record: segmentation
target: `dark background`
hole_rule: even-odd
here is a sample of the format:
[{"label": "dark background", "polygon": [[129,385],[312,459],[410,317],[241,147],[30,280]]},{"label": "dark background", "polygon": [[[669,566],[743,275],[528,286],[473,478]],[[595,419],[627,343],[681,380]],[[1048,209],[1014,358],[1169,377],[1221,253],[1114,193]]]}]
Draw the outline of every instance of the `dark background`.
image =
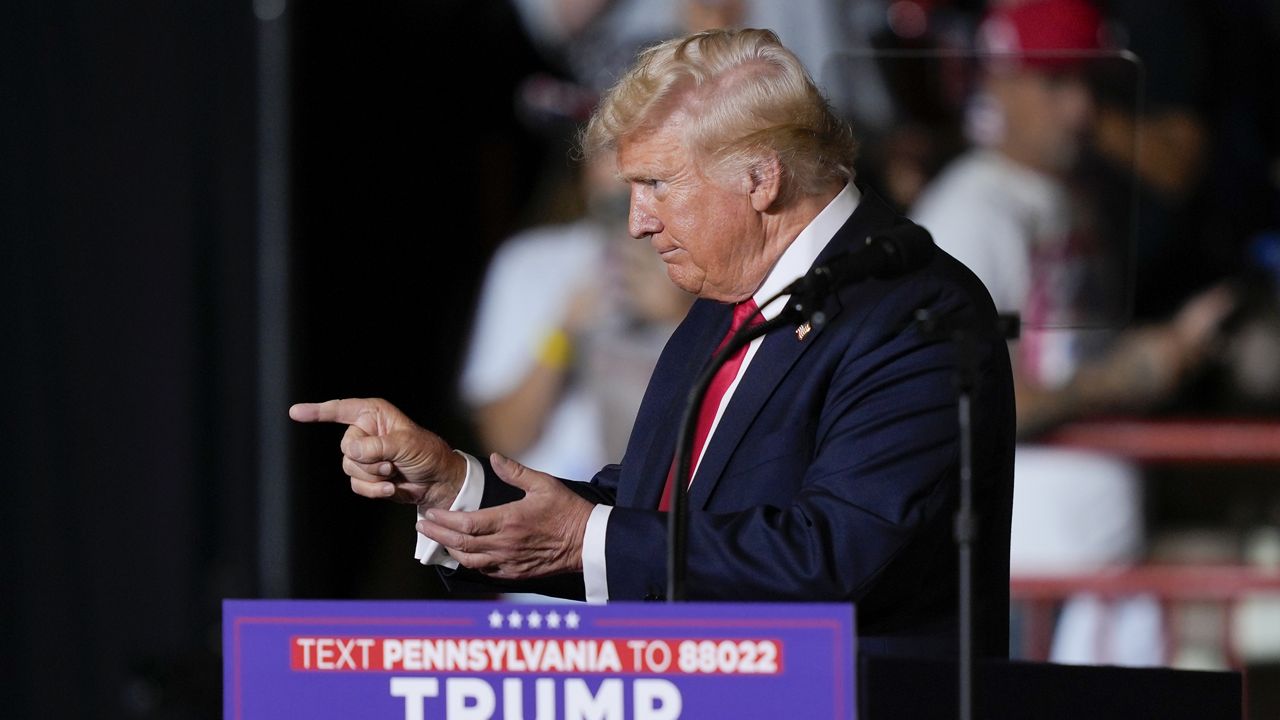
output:
[{"label": "dark background", "polygon": [[[397,401],[413,418],[465,446],[471,433],[455,404],[453,385],[481,272],[496,243],[536,211],[543,172],[563,163],[563,146],[531,131],[517,119],[512,96],[519,80],[535,71],[555,71],[531,49],[510,6],[497,0],[384,0],[362,3],[294,2],[288,8],[289,196],[267,193],[259,175],[261,30],[250,0],[104,3],[70,0],[9,0],[0,11],[0,364],[5,379],[0,416],[2,444],[0,714],[7,718],[205,718],[221,713],[220,600],[237,597],[432,597],[440,592],[433,572],[414,570],[410,510],[353,499],[338,468],[338,427],[285,427],[287,477],[263,477],[262,427],[283,420],[287,402],[379,394]],[[271,299],[259,294],[259,216],[269,208],[290,220],[283,404],[265,409],[260,334],[273,332]],[[1249,66],[1225,68],[1223,113],[1256,113],[1254,86],[1240,87]],[[261,515],[263,486],[279,482],[288,491],[287,522],[277,528]],[[260,567],[265,548],[288,560],[280,577]]]},{"label": "dark background", "polygon": [[[21,2],[0,9],[0,221],[0,354],[3,358],[4,493],[0,508],[3,567],[0,715],[9,718],[189,718],[221,715],[220,599],[264,594],[259,559],[259,376],[258,213],[263,204],[258,179],[259,22],[249,1]],[[506,3],[434,0],[423,2],[290,4],[291,117],[289,399],[376,395],[393,398],[421,422],[465,441],[469,430],[454,411],[453,382],[479,276],[495,243],[514,227],[546,147],[516,124],[511,100],[516,79],[539,65]],[[429,597],[437,591],[434,572],[412,570],[412,512],[353,499],[337,464],[338,428],[290,428],[291,485],[286,588],[291,597]]]}]

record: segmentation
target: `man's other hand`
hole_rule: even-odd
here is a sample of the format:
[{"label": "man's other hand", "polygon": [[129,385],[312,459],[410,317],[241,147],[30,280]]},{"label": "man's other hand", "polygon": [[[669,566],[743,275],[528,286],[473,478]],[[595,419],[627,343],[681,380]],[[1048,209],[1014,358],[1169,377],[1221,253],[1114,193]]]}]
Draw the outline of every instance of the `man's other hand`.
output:
[{"label": "man's other hand", "polygon": [[524,491],[525,497],[515,502],[471,512],[430,510],[418,524],[418,531],[449,549],[451,556],[465,566],[499,579],[518,580],[581,571],[583,539],[593,504],[574,493],[552,476],[529,468],[495,453],[491,457],[492,467],[500,479]]}]

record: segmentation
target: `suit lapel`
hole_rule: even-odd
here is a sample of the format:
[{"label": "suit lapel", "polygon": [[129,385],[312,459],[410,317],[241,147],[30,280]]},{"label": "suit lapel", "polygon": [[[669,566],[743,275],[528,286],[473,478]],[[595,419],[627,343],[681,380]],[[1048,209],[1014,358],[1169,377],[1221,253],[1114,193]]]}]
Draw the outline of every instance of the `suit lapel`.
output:
[{"label": "suit lapel", "polygon": [[[687,348],[678,348],[678,354],[670,364],[658,367],[651,382],[662,382],[672,389],[667,394],[667,406],[660,419],[649,428],[649,436],[641,441],[647,445],[641,456],[639,471],[633,483],[624,483],[620,489],[619,504],[638,508],[657,508],[673,457],[680,423],[688,400],[688,392],[708,363],[721,339],[727,331],[732,317],[732,307],[700,299],[686,321],[692,324]],[[671,377],[662,377],[658,373],[670,373]],[[633,497],[627,498],[629,488]]]},{"label": "suit lapel", "polygon": [[[690,489],[690,508],[704,509],[721,479],[724,470],[748,430],[786,375],[803,354],[822,341],[823,327],[812,329],[802,341],[798,341],[793,327],[784,327],[766,337],[747,369],[710,439]],[[860,246],[867,235],[893,223],[897,216],[886,204],[867,190],[863,190],[863,198],[855,211],[818,256],[814,265],[822,264],[839,254]],[[824,308],[830,324],[842,310],[836,294],[832,294]],[[727,320],[720,329],[721,334],[727,329]]]}]

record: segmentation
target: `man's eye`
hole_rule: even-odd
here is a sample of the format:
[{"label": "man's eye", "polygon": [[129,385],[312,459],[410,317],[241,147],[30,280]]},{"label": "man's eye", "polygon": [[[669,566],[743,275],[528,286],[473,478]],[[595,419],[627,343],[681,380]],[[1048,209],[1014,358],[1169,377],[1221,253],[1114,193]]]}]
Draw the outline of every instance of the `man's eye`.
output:
[{"label": "man's eye", "polygon": [[667,185],[665,181],[653,178],[637,178],[634,182],[639,185],[650,188],[656,191],[665,189]]}]

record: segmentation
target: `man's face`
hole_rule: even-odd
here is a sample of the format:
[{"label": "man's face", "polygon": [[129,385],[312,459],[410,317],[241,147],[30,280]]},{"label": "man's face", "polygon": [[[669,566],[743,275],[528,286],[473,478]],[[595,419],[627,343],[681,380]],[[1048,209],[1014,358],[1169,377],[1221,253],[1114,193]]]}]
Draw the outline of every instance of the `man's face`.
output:
[{"label": "man's face", "polygon": [[686,116],[679,110],[655,129],[620,140],[617,153],[618,172],[630,189],[629,234],[638,239],[647,237],[665,264],[669,279],[681,289],[704,298],[733,303],[752,296],[769,268],[763,265],[765,239],[762,218],[752,207],[749,176],[736,183],[730,179],[716,179],[706,176],[683,141],[682,131]]},{"label": "man's face", "polygon": [[1043,72],[1033,69],[1022,69],[996,83],[996,94],[1004,112],[1005,126],[1005,149],[1014,158],[1046,172],[1059,173],[1070,169],[1077,159],[1086,133],[1090,125],[1094,106],[1091,92],[1081,74],[1068,72]]}]

